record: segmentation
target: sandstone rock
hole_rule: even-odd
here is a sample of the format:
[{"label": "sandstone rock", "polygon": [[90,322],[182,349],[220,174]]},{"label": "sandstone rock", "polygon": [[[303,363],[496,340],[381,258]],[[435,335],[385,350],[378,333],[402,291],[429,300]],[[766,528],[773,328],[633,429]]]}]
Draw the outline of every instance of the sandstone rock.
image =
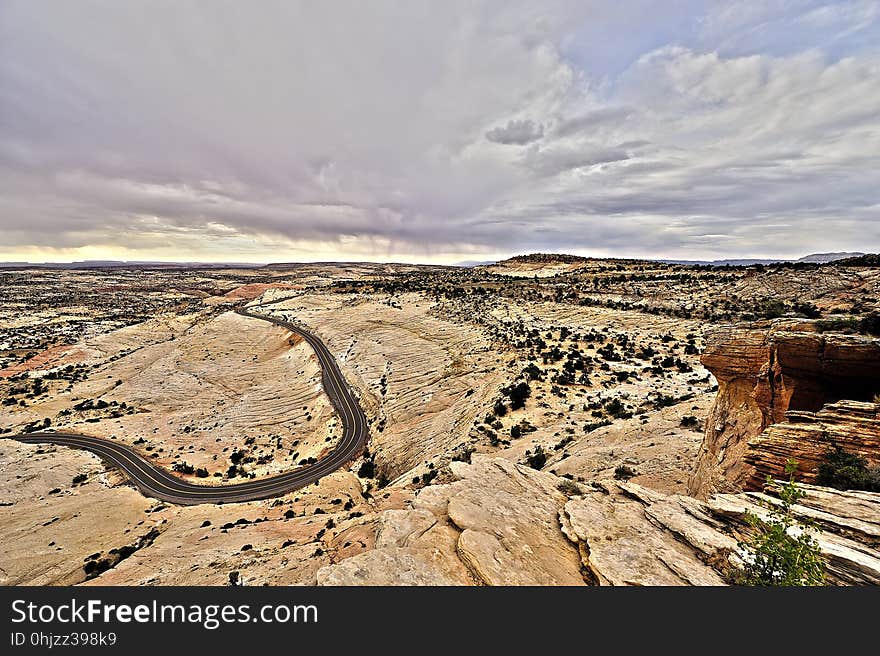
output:
[{"label": "sandstone rock", "polygon": [[[585,567],[595,583],[602,585],[717,585],[725,583],[724,575],[739,562],[737,544],[750,530],[745,519],[746,511],[768,520],[770,507],[780,502],[775,497],[758,493],[722,494],[713,496],[708,503],[680,495],[667,496],[631,483],[605,482],[583,497],[568,502],[559,520],[566,535],[577,544]],[[827,581],[831,584],[875,584],[880,582],[880,552],[877,547],[880,522],[880,494],[836,491],[803,484],[805,496],[792,510],[797,519],[816,524],[813,534],[827,563]]]},{"label": "sandstone rock", "polygon": [[412,510],[389,510],[381,516],[376,549],[318,570],[319,584],[347,585],[412,584],[562,585],[584,585],[578,553],[559,528],[559,514],[567,499],[556,488],[558,477],[514,464],[504,459],[474,456],[472,463],[452,462],[451,467],[455,482],[423,488],[414,500]]},{"label": "sandstone rock", "polygon": [[318,585],[458,585],[465,584],[464,580],[446,575],[442,569],[426,557],[423,550],[405,548],[396,550],[380,549],[373,550],[353,558],[348,559],[337,565],[321,568],[317,574]]},{"label": "sandstone rock", "polygon": [[702,560],[726,561],[726,552],[735,549],[736,541],[691,516],[676,496],[666,498],[650,493],[641,494],[640,486],[609,483],[606,492],[595,492],[568,502],[565,507],[563,525],[569,538],[578,544],[584,566],[591,574],[594,582],[601,585],[721,585],[724,581],[718,572]]},{"label": "sandstone rock", "polygon": [[779,320],[751,326],[727,326],[716,329],[707,338],[707,346],[700,361],[715,375],[719,385],[718,395],[707,422],[706,432],[697,465],[687,488],[690,493],[704,498],[716,490],[735,491],[748,482],[755,474],[753,466],[744,460],[748,442],[772,424],[784,421],[788,411],[818,411],[823,404],[844,399],[868,400],[880,389],[877,373],[880,368],[880,339],[854,335],[816,333],[814,323],[807,321]]},{"label": "sandstone rock", "polygon": [[751,467],[751,474],[744,484],[745,488],[751,490],[762,490],[767,476],[777,476],[784,469],[787,459],[795,459],[798,463],[797,481],[811,482],[815,480],[817,467],[824,459],[825,451],[835,446],[864,457],[870,465],[880,464],[880,404],[849,401],[843,401],[828,405],[818,412],[791,411],[787,413],[788,423],[770,425],[762,434],[748,442],[743,461]]},{"label": "sandstone rock", "polygon": [[[793,516],[803,521],[815,522],[818,530],[812,532],[828,565],[828,583],[858,585],[880,583],[880,553],[877,549],[877,530],[880,525],[880,493],[854,492],[841,492],[803,484],[800,488],[806,493],[805,497],[792,507]],[[758,493],[746,493],[735,495],[720,494],[711,498],[708,504],[709,511],[715,516],[724,520],[736,531],[736,523],[744,524],[744,514],[749,512],[765,520],[769,517],[768,504],[780,503],[774,497]],[[816,507],[829,509],[819,511]]]},{"label": "sandstone rock", "polygon": [[453,523],[463,531],[458,544],[460,556],[478,578],[490,585],[583,585],[577,555],[562,535],[558,522],[558,512],[567,499],[556,489],[557,477],[512,464],[506,460],[477,458],[472,466],[459,462],[453,463],[453,471],[469,484],[450,499],[447,512]]}]

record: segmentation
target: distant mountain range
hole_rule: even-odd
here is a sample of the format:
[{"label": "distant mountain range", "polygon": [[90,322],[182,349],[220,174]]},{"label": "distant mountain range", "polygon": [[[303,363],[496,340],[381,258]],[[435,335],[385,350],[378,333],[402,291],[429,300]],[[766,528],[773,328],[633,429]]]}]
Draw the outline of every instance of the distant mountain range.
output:
[{"label": "distant mountain range", "polygon": [[468,260],[455,263],[453,266],[468,268],[471,268],[481,266],[487,266],[495,264],[497,262],[494,260],[479,261],[475,260]]},{"label": "distant mountain range", "polygon": [[0,262],[0,268],[8,269],[23,268],[68,269],[134,268],[166,268],[170,269],[179,268],[210,269],[235,268],[258,268],[264,265],[249,263],[218,263],[184,262],[136,261],[91,260],[62,263],[46,262],[42,263],[20,262]]},{"label": "distant mountain range", "polygon": [[759,264],[765,265],[770,264],[787,262],[798,263],[813,263],[817,264],[828,263],[853,258],[863,257],[866,254],[859,252],[833,252],[831,253],[820,253],[812,254],[796,259],[733,259],[706,261],[702,260],[658,260],[660,261],[673,264],[723,266],[749,266]]}]

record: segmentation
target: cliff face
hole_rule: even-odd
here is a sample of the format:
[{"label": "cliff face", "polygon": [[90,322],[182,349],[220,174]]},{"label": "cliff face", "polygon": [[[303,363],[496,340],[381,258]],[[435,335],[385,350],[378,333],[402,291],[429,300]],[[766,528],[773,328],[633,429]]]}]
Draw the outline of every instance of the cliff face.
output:
[{"label": "cliff face", "polygon": [[[751,326],[731,326],[718,329],[710,333],[701,361],[718,380],[719,392],[710,414],[696,469],[689,483],[689,493],[704,498],[715,491],[734,491],[742,488],[756,475],[754,463],[761,459],[746,460],[749,440],[758,436],[770,425],[785,421],[788,411],[813,412],[820,410],[823,405],[844,399],[868,401],[880,390],[880,339],[856,335],[817,333],[812,321],[780,320]],[[792,457],[797,459],[797,449],[792,449]],[[779,476],[780,469],[768,473]]]},{"label": "cliff face", "polygon": [[767,476],[777,476],[784,468],[786,462],[790,457],[798,462],[797,480],[811,483],[815,481],[816,469],[830,447],[837,446],[866,458],[871,466],[880,463],[880,404],[848,401],[840,401],[826,406],[818,412],[790,411],[787,415],[788,422],[771,425],[760,436],[748,441],[744,461],[750,469],[750,475],[745,484],[746,489],[760,490],[763,486]]}]

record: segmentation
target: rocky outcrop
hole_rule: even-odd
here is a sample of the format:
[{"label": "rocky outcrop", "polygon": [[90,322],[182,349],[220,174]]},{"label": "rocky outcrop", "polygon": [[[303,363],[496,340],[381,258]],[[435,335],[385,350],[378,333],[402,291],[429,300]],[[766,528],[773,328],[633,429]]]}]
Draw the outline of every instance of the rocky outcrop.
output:
[{"label": "rocky outcrop", "polygon": [[[737,491],[755,475],[754,466],[745,460],[749,440],[756,437],[770,425],[785,421],[788,411],[816,412],[825,404],[845,399],[870,400],[880,389],[880,339],[857,335],[817,332],[813,321],[779,320],[751,326],[728,326],[710,332],[701,362],[718,379],[719,391],[707,422],[705,436],[695,471],[689,482],[688,492],[703,499],[715,491]],[[782,470],[769,472],[779,476]]]},{"label": "rocky outcrop", "polygon": [[[422,488],[406,509],[389,509],[380,515],[374,548],[318,569],[317,582],[322,585],[583,585],[725,585],[732,568],[742,565],[738,543],[751,529],[745,518],[746,511],[765,519],[778,500],[769,493],[719,494],[704,502],[685,495],[666,495],[634,483],[607,480],[581,487],[581,493],[568,497],[557,488],[563,479],[495,458],[475,456],[472,464],[453,462],[454,482]],[[813,533],[828,564],[827,581],[832,584],[880,584],[880,493],[846,492],[801,484],[805,496],[792,508],[796,518],[813,523]]]},{"label": "rocky outcrop", "polygon": [[787,460],[792,459],[798,462],[797,480],[812,483],[815,479],[817,466],[823,461],[826,451],[836,446],[865,458],[871,466],[880,464],[880,404],[849,401],[843,401],[827,405],[818,412],[789,411],[786,416],[789,421],[769,426],[762,434],[748,442],[744,460],[751,469],[751,475],[745,483],[746,489],[761,490],[768,475],[773,476],[784,470]]},{"label": "rocky outcrop", "polygon": [[483,585],[584,585],[578,552],[562,532],[558,517],[568,498],[555,487],[562,480],[552,475],[514,464],[504,459],[475,456],[472,463],[452,462],[450,467],[456,480],[447,484],[430,486],[420,491],[410,509],[389,511],[382,514],[375,549],[320,569],[317,575],[317,583],[325,585],[460,585],[465,583]]},{"label": "rocky outcrop", "polygon": [[[586,494],[569,501],[560,515],[563,530],[578,546],[585,569],[594,583],[601,585],[722,585],[733,568],[740,565],[738,542],[748,530],[744,515],[748,511],[766,520],[769,507],[779,502],[775,497],[761,493],[713,496],[707,503],[682,495],[666,496],[633,483],[601,482]],[[817,527],[813,534],[827,563],[826,581],[830,584],[855,585],[880,583],[880,552],[878,548],[880,525],[880,493],[842,492],[802,484],[805,495],[792,510],[797,518],[815,523]]]},{"label": "rocky outcrop", "polygon": [[716,528],[705,507],[695,500],[681,496],[666,497],[632,483],[608,483],[582,497],[569,501],[560,517],[564,532],[578,546],[584,566],[593,583],[600,585],[720,585],[725,582],[720,573],[707,563],[717,561],[720,570],[727,565],[727,556],[736,549],[736,540]]}]

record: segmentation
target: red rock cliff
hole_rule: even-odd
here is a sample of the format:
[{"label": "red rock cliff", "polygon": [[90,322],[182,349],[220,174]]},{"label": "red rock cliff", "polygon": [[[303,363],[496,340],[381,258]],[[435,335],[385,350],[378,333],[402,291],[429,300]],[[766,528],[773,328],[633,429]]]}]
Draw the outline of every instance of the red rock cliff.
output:
[{"label": "red rock cliff", "polygon": [[[770,425],[785,421],[788,410],[816,412],[825,404],[844,399],[869,401],[880,389],[880,339],[863,336],[816,332],[813,322],[796,320],[778,320],[747,326],[730,326],[717,329],[710,334],[701,361],[718,380],[719,391],[707,422],[706,432],[696,468],[689,482],[689,493],[702,498],[716,491],[735,491],[743,488],[755,475],[755,463],[761,459],[746,459],[749,440],[758,436]],[[781,471],[769,472],[778,476]]]}]

